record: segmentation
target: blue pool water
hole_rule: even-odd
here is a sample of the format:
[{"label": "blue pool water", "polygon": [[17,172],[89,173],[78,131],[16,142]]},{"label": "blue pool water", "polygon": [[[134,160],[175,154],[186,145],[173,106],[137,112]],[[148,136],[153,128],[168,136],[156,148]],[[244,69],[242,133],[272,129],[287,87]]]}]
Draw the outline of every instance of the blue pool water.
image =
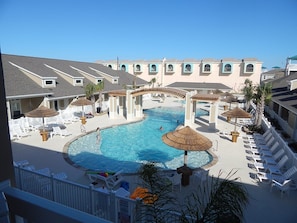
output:
[{"label": "blue pool water", "polygon": [[[126,173],[136,173],[142,163],[150,162],[154,162],[160,167],[166,169],[175,169],[183,165],[184,159],[184,151],[167,146],[162,140],[162,135],[170,131],[174,131],[179,124],[182,124],[184,117],[184,108],[170,108],[160,107],[143,111],[146,117],[143,121],[125,125],[121,125],[101,130],[101,140],[97,145],[96,140],[96,133],[94,132],[77,139],[70,144],[68,150],[68,157],[76,164],[87,169],[106,171],[117,171],[122,170]],[[212,161],[212,157],[208,152],[201,151],[199,152],[188,152],[188,166],[194,168],[200,167]],[[208,112],[201,110],[197,110],[197,113],[204,114]],[[159,129],[162,125],[162,130]]]}]

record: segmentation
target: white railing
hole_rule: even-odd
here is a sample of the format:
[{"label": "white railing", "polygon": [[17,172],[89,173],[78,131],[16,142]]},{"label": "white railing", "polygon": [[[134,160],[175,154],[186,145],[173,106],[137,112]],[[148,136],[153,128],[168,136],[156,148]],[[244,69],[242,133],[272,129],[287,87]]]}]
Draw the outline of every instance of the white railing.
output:
[{"label": "white railing", "polygon": [[[118,216],[122,214],[129,216],[130,222],[135,222],[134,219],[137,202],[138,201],[127,198],[116,196],[115,191],[101,191],[92,186],[86,186],[65,180],[57,179],[52,176],[45,175],[20,167],[15,167],[16,183],[17,187],[22,190],[56,202],[64,205],[105,219],[114,222],[118,222]],[[123,210],[127,211],[123,213]],[[125,208],[122,207],[124,204]]]},{"label": "white railing", "polygon": [[[84,186],[70,181],[59,179],[30,170],[18,166],[13,169],[15,169],[16,183],[16,187],[22,190],[58,203],[66,206],[116,223],[124,221],[132,223],[137,222],[143,223],[148,221],[142,218],[141,220],[137,219],[137,215],[136,210],[146,207],[142,204],[141,200],[134,200],[127,197],[121,197],[116,195],[115,191],[111,191],[99,189],[92,186]],[[179,222],[180,213],[176,212],[166,211],[167,219],[172,219],[167,222]]]}]

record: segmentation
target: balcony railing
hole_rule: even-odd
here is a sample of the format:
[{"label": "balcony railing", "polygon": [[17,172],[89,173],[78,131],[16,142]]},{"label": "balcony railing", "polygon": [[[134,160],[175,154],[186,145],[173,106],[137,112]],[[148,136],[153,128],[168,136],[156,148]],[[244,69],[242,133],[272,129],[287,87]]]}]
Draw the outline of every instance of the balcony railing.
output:
[{"label": "balcony railing", "polygon": [[27,192],[22,191],[16,188],[10,186],[9,181],[0,182],[0,192],[2,192],[6,198],[9,209],[8,208],[8,213],[12,222],[21,222],[50,223],[54,222],[73,223],[85,222],[86,223],[106,223],[111,221],[105,220],[77,210],[67,207],[63,205],[43,198]]}]

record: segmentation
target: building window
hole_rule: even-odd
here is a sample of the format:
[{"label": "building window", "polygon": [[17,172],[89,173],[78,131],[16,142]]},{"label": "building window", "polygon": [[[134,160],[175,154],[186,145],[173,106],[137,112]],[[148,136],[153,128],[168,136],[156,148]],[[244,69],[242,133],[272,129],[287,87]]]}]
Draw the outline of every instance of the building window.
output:
[{"label": "building window", "polygon": [[209,64],[205,64],[203,67],[203,72],[210,72],[211,70],[211,65]]},{"label": "building window", "polygon": [[76,84],[81,84],[82,82],[82,80],[76,80],[76,82],[75,80]]},{"label": "building window", "polygon": [[126,65],[124,64],[121,65],[121,70],[126,72],[127,70]]},{"label": "building window", "polygon": [[112,65],[109,64],[108,67],[112,69]]},{"label": "building window", "polygon": [[186,63],[185,63],[183,67],[183,72],[186,73],[192,73],[192,64]]},{"label": "building window", "polygon": [[139,71],[137,72],[141,71],[141,67],[138,63],[136,66],[136,71]]},{"label": "building window", "polygon": [[43,87],[48,88],[52,87],[56,87],[56,83],[55,80],[43,80],[42,84],[43,82]]},{"label": "building window", "polygon": [[250,73],[254,72],[254,65],[252,64],[247,64],[246,67],[245,71],[246,73]]},{"label": "building window", "polygon": [[222,69],[222,73],[231,73],[232,71],[232,65],[229,63],[224,63]]},{"label": "building window", "polygon": [[45,81],[45,84],[48,85],[52,85],[53,83],[53,81],[52,80],[49,80]]},{"label": "building window", "polygon": [[150,64],[149,67],[149,72],[152,73],[157,73],[158,71],[158,65],[154,64]]},{"label": "building window", "polygon": [[83,80],[81,79],[75,79],[73,80],[74,86],[82,86],[83,84]]},{"label": "building window", "polygon": [[172,64],[168,64],[167,69],[168,72],[173,72],[174,71],[173,66]]},{"label": "building window", "polygon": [[134,72],[137,73],[141,73],[142,72],[141,65],[139,64],[135,64],[134,67]]}]

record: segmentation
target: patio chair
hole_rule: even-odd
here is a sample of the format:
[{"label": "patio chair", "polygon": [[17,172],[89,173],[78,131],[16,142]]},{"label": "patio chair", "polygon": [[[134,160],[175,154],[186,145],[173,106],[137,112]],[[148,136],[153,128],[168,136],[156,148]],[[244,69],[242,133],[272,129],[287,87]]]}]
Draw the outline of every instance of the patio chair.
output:
[{"label": "patio chair", "polygon": [[260,162],[264,163],[263,162],[267,164],[270,163],[274,164],[278,162],[283,154],[285,153],[284,149],[280,149],[277,153],[273,154],[259,155],[252,155],[251,157],[253,158],[254,162]]},{"label": "patio chair", "polygon": [[277,180],[272,180],[272,182],[270,192],[272,192],[273,188],[278,188],[276,189],[280,190],[281,194],[281,198],[283,198],[283,194],[287,192],[288,192],[288,194],[291,189],[292,180],[290,179],[286,180],[282,182],[278,182]]},{"label": "patio chair", "polygon": [[86,173],[89,179],[92,183],[97,182],[100,180],[105,182],[106,186],[108,189],[112,189],[117,185],[123,180],[123,176],[120,174],[122,174],[122,170],[119,171],[115,173],[110,173],[95,171],[87,171]]},{"label": "patio chair", "polygon": [[271,135],[268,139],[267,137],[267,140],[259,141],[244,141],[245,147],[252,148],[250,149],[254,148],[263,147],[267,146],[265,147],[271,146],[271,145],[275,139],[274,138],[272,135],[271,133]]},{"label": "patio chair", "polygon": [[68,136],[72,134],[65,129],[61,129],[59,126],[55,126],[51,128],[53,128],[53,130],[54,131],[50,132],[50,136],[52,139],[54,135],[59,135],[63,138],[66,136]]},{"label": "patio chair", "polygon": [[282,169],[283,170],[285,165],[288,160],[288,156],[286,155],[284,155],[276,165],[272,164],[268,164],[256,162],[255,161],[254,165],[258,173],[264,172],[272,174],[278,174],[282,173]]},{"label": "patio chair", "polygon": [[14,125],[10,131],[11,131],[11,136],[13,137],[17,137],[15,138],[20,139],[24,137],[28,137],[29,135],[29,134],[25,132],[21,129],[20,125]]},{"label": "patio chair", "polygon": [[261,139],[259,140],[264,139],[266,138],[264,137],[268,137],[267,136],[270,132],[271,134],[270,129],[267,129],[264,134],[257,133],[253,133],[253,135],[251,136],[244,136],[243,139],[246,140],[256,140]]},{"label": "patio chair", "polygon": [[251,148],[249,151],[254,155],[267,155],[271,154],[271,157],[273,153],[274,154],[279,146],[279,143],[277,142],[272,146],[270,147],[272,148],[268,147],[259,147],[255,149],[256,148]]},{"label": "patio chair", "polygon": [[276,182],[282,183],[286,180],[292,179],[291,178],[292,176],[297,173],[297,168],[294,166],[290,167],[285,173],[281,174],[277,174],[263,173],[257,173],[257,176],[260,182],[264,182],[263,181],[267,182],[271,182],[273,180],[278,181]]}]

